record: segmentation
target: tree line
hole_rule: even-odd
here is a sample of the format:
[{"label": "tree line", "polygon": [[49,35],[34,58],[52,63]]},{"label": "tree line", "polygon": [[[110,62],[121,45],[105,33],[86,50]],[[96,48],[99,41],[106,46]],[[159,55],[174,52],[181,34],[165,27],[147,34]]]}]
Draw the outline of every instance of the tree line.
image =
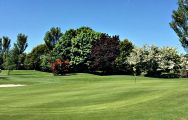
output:
[{"label": "tree line", "polygon": [[59,27],[52,27],[44,36],[44,44],[39,45],[33,48],[30,53],[25,53],[25,51],[28,46],[27,38],[29,38],[24,34],[18,34],[16,42],[13,47],[10,47],[11,40],[7,37],[3,37],[0,40],[0,68],[7,70],[20,70],[24,69],[29,70],[36,70],[48,72],[52,72],[56,75],[62,75],[67,73],[78,72],[86,72],[98,74],[118,74],[139,75],[143,74],[147,76],[158,77],[177,77],[181,76],[186,77],[185,71],[186,73],[188,68],[187,55],[180,55],[175,48],[166,47],[160,48],[156,46],[144,46],[141,48],[135,47],[133,43],[127,39],[121,41],[118,35],[112,36],[105,33],[97,32],[92,29],[88,27],[81,27],[77,29],[71,29],[63,33]]}]

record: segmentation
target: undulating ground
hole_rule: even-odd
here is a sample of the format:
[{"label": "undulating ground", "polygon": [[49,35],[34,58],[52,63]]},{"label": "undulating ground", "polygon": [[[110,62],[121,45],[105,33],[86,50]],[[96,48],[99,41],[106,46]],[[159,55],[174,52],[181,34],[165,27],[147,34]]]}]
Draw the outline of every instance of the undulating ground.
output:
[{"label": "undulating ground", "polygon": [[10,76],[6,76],[4,71],[0,75],[0,84],[23,84],[27,86],[11,88],[0,88],[0,120],[188,120],[188,79],[163,79],[140,77],[136,77],[137,81],[135,84],[133,76],[100,76],[88,74],[72,74],[65,76],[53,76],[53,74],[34,71],[13,71]]}]

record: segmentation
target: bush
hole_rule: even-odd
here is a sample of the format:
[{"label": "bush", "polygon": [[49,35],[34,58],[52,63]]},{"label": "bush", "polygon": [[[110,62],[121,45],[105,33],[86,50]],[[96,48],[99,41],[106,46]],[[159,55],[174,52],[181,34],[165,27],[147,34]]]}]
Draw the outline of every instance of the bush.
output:
[{"label": "bush", "polygon": [[180,77],[185,78],[187,78],[188,76],[188,70],[183,69],[183,70],[180,71]]},{"label": "bush", "polygon": [[50,59],[49,55],[42,55],[40,59],[40,67],[42,71],[46,72],[50,72],[51,68],[50,70],[50,61],[49,63]]},{"label": "bush", "polygon": [[69,61],[63,61],[60,59],[56,59],[54,63],[52,63],[51,67],[52,71],[54,74],[55,75],[62,75],[68,73],[69,69]]},{"label": "bush", "polygon": [[179,78],[181,76],[179,74],[173,73],[166,73],[162,74],[158,77],[163,78]]}]

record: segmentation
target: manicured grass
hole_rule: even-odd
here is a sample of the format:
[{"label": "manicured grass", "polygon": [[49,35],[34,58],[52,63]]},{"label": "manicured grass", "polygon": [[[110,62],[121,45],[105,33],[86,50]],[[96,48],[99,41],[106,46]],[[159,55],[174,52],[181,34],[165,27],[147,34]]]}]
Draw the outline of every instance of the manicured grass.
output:
[{"label": "manicured grass", "polygon": [[134,76],[100,76],[88,74],[72,74],[65,76],[53,76],[53,74],[34,71],[13,71],[8,77],[2,73],[0,75],[0,84],[24,84],[28,86],[13,88],[0,88],[0,120],[188,120],[188,79],[162,79],[141,77],[137,77],[137,83],[134,82]]}]

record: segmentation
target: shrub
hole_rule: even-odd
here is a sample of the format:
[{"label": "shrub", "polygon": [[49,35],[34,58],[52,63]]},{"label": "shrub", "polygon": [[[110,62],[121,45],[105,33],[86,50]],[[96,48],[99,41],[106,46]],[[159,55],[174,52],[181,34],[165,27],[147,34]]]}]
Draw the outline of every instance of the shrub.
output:
[{"label": "shrub", "polygon": [[63,61],[60,59],[56,59],[55,62],[54,61],[51,65],[52,72],[55,74],[53,75],[62,75],[68,72],[69,70],[69,61]]},{"label": "shrub", "polygon": [[46,72],[50,72],[50,61],[49,63],[50,59],[49,55],[42,55],[40,58],[40,67],[42,71]]},{"label": "shrub", "polygon": [[188,76],[188,70],[183,69],[181,70],[180,71],[180,76],[183,78],[187,78]]}]

